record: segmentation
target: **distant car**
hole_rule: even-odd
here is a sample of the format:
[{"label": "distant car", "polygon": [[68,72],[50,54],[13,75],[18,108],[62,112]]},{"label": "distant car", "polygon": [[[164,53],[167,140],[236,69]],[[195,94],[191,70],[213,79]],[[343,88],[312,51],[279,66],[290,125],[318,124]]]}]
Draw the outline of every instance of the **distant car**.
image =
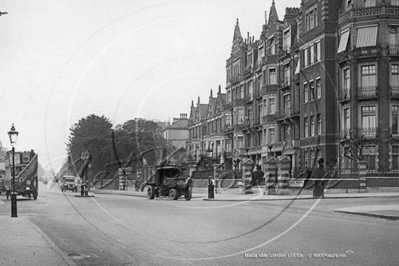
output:
[{"label": "distant car", "polygon": [[71,190],[73,192],[77,192],[77,189],[75,189],[75,183],[74,185],[75,180],[75,176],[63,176],[63,178],[61,180],[61,191],[64,192],[64,191]]}]

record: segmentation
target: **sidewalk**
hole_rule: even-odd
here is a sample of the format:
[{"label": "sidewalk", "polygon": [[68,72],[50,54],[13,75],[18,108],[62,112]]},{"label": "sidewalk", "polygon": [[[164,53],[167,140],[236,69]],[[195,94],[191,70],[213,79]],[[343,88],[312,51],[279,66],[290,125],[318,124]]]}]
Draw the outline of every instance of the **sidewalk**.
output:
[{"label": "sidewalk", "polygon": [[335,209],[334,212],[338,212],[351,214],[368,216],[385,219],[394,220],[399,220],[399,201],[398,204],[394,205],[382,205],[364,206],[345,208]]},{"label": "sidewalk", "polygon": [[[63,252],[35,225],[26,218],[24,217],[11,218],[11,213],[9,216],[0,215],[0,239],[0,265],[35,265],[40,266],[69,265],[77,265]],[[0,199],[0,206],[2,205]]]}]

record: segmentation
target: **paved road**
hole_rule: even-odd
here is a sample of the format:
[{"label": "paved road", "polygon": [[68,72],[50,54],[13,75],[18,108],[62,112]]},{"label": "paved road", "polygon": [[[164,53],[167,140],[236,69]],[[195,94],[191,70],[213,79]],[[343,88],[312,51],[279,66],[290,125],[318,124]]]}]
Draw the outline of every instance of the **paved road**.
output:
[{"label": "paved road", "polygon": [[[173,201],[166,199],[149,200],[145,198],[113,195],[98,195],[94,198],[76,198],[72,192],[63,193],[58,189],[48,190],[42,187],[37,201],[19,199],[18,204],[18,213],[20,217],[26,217],[39,227],[50,239],[78,265],[350,265],[399,265],[399,256],[397,249],[399,242],[399,222],[369,217],[334,212],[334,209],[354,206],[392,204],[397,198],[337,199],[255,202],[227,202],[205,201],[201,198],[195,198],[189,202],[183,200]],[[9,212],[9,204],[0,208],[1,212]]]}]

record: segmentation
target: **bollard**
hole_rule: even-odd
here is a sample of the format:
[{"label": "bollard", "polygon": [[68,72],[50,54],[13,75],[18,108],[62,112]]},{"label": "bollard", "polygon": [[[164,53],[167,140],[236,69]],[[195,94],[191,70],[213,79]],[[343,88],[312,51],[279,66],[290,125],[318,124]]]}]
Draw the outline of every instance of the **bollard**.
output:
[{"label": "bollard", "polygon": [[88,185],[87,187],[88,183],[86,180],[85,189],[85,196],[88,196]]},{"label": "bollard", "polygon": [[265,170],[266,174],[265,183],[265,188],[264,195],[276,195],[276,187],[275,187],[277,183],[277,165],[276,158],[272,157],[265,163]]},{"label": "bollard", "polygon": [[367,192],[366,171],[366,162],[364,161],[359,161],[358,164],[358,169],[359,187],[359,192]]},{"label": "bollard", "polygon": [[324,196],[324,181],[319,180],[315,180],[314,182],[313,193],[313,197],[316,198],[321,198],[319,197],[323,198]]},{"label": "bollard", "polygon": [[290,176],[289,172],[291,168],[290,165],[290,158],[286,156],[283,156],[279,161],[278,178],[277,176],[278,182],[277,196],[278,195],[280,195],[286,193],[289,188],[288,182],[290,177]]},{"label": "bollard", "polygon": [[252,177],[252,171],[253,163],[252,159],[248,158],[244,158],[241,162],[242,166],[242,178],[244,189],[244,194],[253,194],[251,183]]},{"label": "bollard", "polygon": [[208,199],[214,199],[214,188],[213,179],[211,178],[209,178],[208,185]]}]

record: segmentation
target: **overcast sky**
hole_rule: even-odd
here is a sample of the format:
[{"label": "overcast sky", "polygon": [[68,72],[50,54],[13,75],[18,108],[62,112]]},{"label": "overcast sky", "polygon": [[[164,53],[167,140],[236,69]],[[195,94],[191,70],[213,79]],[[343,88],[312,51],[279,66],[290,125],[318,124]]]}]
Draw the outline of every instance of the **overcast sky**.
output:
[{"label": "overcast sky", "polygon": [[[4,148],[11,148],[7,134],[13,122],[19,135],[16,151],[34,149],[39,155],[39,161],[45,168],[57,170],[66,154],[66,144],[70,127],[81,118],[90,114],[103,115],[109,118],[114,126],[136,117],[166,121],[189,111],[192,99],[195,105],[199,96],[202,104],[207,102],[211,88],[216,94],[219,84],[225,92],[225,63],[230,54],[235,23],[238,17],[242,36],[246,38],[248,32],[258,40],[264,21],[265,11],[269,12],[273,0],[74,0],[1,0],[0,11],[9,13],[0,17],[0,84],[1,88],[0,139]],[[299,7],[300,0],[275,1],[279,17],[283,19],[285,7]]]}]

